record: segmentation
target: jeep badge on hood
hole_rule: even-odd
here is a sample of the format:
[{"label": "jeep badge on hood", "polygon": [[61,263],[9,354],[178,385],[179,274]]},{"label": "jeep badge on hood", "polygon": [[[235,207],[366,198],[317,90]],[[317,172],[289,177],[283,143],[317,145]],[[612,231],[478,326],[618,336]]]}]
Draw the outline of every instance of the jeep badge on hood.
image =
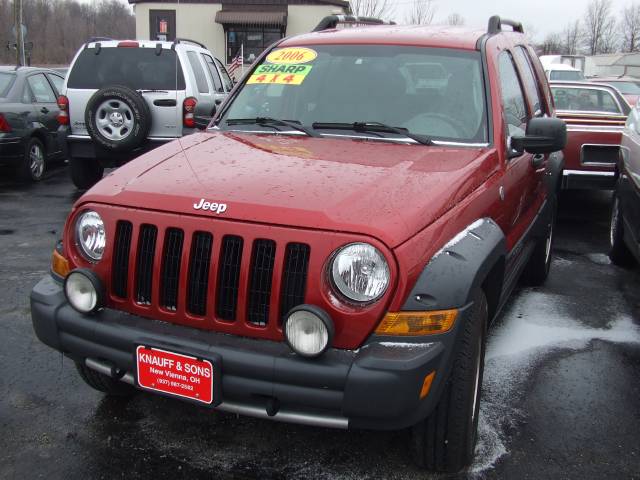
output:
[{"label": "jeep badge on hood", "polygon": [[223,203],[209,202],[205,201],[204,198],[201,198],[198,203],[193,203],[193,208],[197,210],[209,210],[217,214],[223,214],[227,209],[227,204]]}]

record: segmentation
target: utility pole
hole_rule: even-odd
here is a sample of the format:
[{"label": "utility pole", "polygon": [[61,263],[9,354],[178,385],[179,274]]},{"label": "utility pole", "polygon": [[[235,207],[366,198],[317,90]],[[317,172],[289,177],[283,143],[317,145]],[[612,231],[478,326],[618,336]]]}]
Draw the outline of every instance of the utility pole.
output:
[{"label": "utility pole", "polygon": [[14,0],[14,23],[16,43],[16,66],[25,65],[24,50],[24,39],[22,25],[22,0]]}]

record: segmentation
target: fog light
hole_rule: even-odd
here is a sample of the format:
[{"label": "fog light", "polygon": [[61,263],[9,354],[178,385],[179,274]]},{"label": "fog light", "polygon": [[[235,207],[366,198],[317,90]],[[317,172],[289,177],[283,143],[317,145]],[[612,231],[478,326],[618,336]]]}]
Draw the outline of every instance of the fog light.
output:
[{"label": "fog light", "polygon": [[102,307],[103,301],[103,291],[101,282],[94,272],[87,269],[76,269],[69,274],[65,280],[64,287],[65,295],[71,306],[79,312],[84,314],[91,313]]},{"label": "fog light", "polygon": [[284,330],[286,342],[297,354],[307,357],[316,357],[322,354],[330,345],[334,334],[334,328],[332,320],[325,311],[312,305],[300,305],[292,309],[289,313],[284,323]]}]

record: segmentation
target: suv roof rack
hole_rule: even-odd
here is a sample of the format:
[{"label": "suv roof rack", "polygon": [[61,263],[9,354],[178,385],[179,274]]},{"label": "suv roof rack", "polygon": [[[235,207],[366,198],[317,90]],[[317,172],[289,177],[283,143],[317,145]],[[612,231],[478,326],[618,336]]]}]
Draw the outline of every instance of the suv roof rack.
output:
[{"label": "suv roof rack", "polygon": [[176,45],[184,42],[194,44],[204,49],[208,48],[203,44],[197,41],[185,38],[175,38],[174,42],[173,40],[173,45]]},{"label": "suv roof rack", "polygon": [[316,32],[336,28],[337,24],[342,23],[369,25],[381,25],[385,24],[390,25],[395,25],[394,21],[386,22],[378,18],[368,17],[361,17],[349,15],[331,15],[323,18],[319,23],[312,31]]},{"label": "suv roof rack", "polygon": [[524,33],[523,26],[521,22],[511,20],[502,18],[497,15],[493,15],[495,16],[490,17],[488,24],[488,34],[494,34],[498,33],[502,31],[502,25],[506,25],[511,26],[514,32],[520,33]]},{"label": "suv roof rack", "polygon": [[88,39],[86,43],[90,43],[102,41],[113,41],[114,39],[107,37],[92,37]]}]

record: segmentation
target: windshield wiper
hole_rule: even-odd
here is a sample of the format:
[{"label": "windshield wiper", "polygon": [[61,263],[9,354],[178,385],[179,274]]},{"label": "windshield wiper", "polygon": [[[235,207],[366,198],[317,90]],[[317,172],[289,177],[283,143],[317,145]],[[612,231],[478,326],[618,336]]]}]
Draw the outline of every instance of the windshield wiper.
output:
[{"label": "windshield wiper", "polygon": [[289,127],[295,130],[300,131],[312,137],[318,137],[319,135],[311,129],[303,125],[296,121],[285,120],[268,117],[255,117],[257,118],[235,119],[230,119],[226,120],[226,125],[243,125],[256,124],[262,126],[272,127],[277,129],[276,126],[281,125]]},{"label": "windshield wiper", "polygon": [[417,142],[424,145],[432,145],[432,141],[429,137],[422,135],[409,132],[408,129],[404,128],[391,126],[378,122],[364,122],[344,123],[316,122],[311,125],[315,129],[328,129],[349,130],[353,130],[357,132],[386,132],[393,133],[404,136]]}]

